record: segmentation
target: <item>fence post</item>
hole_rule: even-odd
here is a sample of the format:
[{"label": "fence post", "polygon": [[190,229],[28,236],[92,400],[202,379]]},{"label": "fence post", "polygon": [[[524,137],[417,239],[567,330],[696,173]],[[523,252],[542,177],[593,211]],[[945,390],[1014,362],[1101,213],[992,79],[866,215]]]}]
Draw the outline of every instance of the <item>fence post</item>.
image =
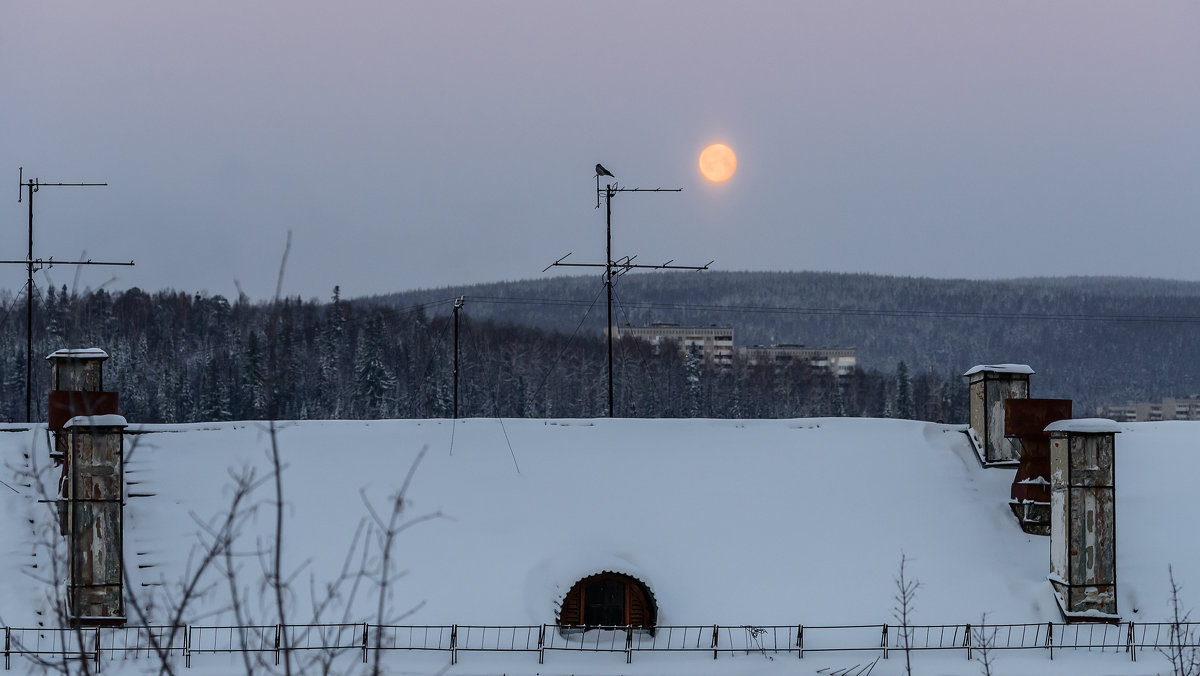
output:
[{"label": "fence post", "polygon": [[540,627],[538,645],[539,665],[544,664],[544,651],[546,631],[546,625],[544,624]]},{"label": "fence post", "polygon": [[274,647],[275,665],[278,665],[280,661],[280,624],[275,625]]},{"label": "fence post", "polygon": [[1050,659],[1053,660],[1053,648],[1054,644],[1053,639],[1053,622],[1048,622],[1047,646],[1048,646],[1050,654]]},{"label": "fence post", "polygon": [[804,626],[802,625],[798,625],[797,638],[798,655],[798,659],[803,659],[804,655]]},{"label": "fence post", "polygon": [[882,633],[881,646],[883,650],[883,658],[888,660],[888,635],[889,627],[886,622],[882,627]]},{"label": "fence post", "polygon": [[1128,624],[1127,641],[1126,650],[1130,653],[1131,661],[1136,661],[1135,629],[1134,621],[1130,620]]},{"label": "fence post", "polygon": [[625,649],[627,661],[627,664],[631,664],[632,660],[632,650],[633,630],[632,625],[626,625],[626,645]]},{"label": "fence post", "polygon": [[101,653],[100,630],[98,626],[94,631],[94,659],[97,673],[101,672]]},{"label": "fence post", "polygon": [[368,663],[368,622],[363,622],[362,647],[362,660],[364,664]]},{"label": "fence post", "polygon": [[[966,629],[966,634],[964,638],[964,645],[967,650],[967,659],[972,660],[972,648],[971,625],[972,624],[968,623],[965,625]],[[981,636],[986,644],[986,637],[984,634],[985,630],[981,624]]]},{"label": "fence post", "polygon": [[452,629],[450,642],[451,656],[451,664],[454,665],[457,663],[457,624],[451,626]]},{"label": "fence post", "polygon": [[11,667],[11,628],[5,626],[5,646],[4,650],[5,658],[5,670],[9,670]]},{"label": "fence post", "polygon": [[191,668],[191,625],[184,626],[185,643],[184,648],[185,668]]},{"label": "fence post", "polygon": [[717,648],[718,646],[718,625],[713,625],[712,643],[713,653],[713,657],[716,661],[718,654]]}]

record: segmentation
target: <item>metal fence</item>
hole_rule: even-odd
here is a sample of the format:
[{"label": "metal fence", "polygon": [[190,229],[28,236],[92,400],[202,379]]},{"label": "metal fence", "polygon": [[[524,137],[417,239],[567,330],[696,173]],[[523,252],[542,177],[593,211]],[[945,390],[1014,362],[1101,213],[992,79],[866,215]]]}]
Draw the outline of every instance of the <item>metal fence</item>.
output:
[{"label": "metal fence", "polygon": [[11,670],[13,656],[50,664],[87,659],[100,671],[102,659],[182,659],[189,668],[194,655],[226,653],[253,653],[278,662],[283,651],[337,657],[354,651],[366,663],[373,651],[434,651],[448,653],[451,664],[457,663],[461,652],[537,654],[539,664],[545,662],[547,652],[622,653],[629,664],[637,653],[711,653],[714,660],[722,654],[793,654],[800,660],[810,653],[853,651],[876,653],[885,660],[893,651],[960,651],[968,660],[987,650],[1038,650],[1054,659],[1056,653],[1081,650],[1125,654],[1135,661],[1140,651],[1200,650],[1200,623],[1098,623],[1068,624],[1048,622],[1019,624],[875,625],[673,625],[652,628],[617,626],[583,628],[552,625],[411,625],[329,624],[226,626],[201,625],[82,628],[4,628],[4,667]]}]

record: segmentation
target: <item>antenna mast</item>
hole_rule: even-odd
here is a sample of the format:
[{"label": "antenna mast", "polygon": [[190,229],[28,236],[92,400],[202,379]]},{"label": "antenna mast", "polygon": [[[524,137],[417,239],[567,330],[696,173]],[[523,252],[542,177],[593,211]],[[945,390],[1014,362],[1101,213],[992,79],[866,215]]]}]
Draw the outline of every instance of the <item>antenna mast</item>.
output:
[{"label": "antenna mast", "polygon": [[[615,181],[615,176],[598,163],[595,169],[597,203],[596,208],[600,208],[601,194],[606,208],[606,258],[604,263],[572,263],[564,262],[572,253],[566,254],[544,269],[543,273],[553,267],[604,267],[604,281],[607,294],[608,404],[608,417],[614,417],[614,409],[613,340],[615,331],[612,312],[612,291],[614,274],[622,275],[634,269],[682,270],[700,271],[708,269],[715,261],[699,266],[673,265],[673,259],[659,265],[636,264],[632,262],[637,256],[626,256],[618,260],[613,260],[612,249],[612,200],[618,193],[679,193],[683,188],[621,188]],[[601,187],[600,182],[601,175],[613,178],[614,182]]]},{"label": "antenna mast", "polygon": [[18,204],[24,195],[28,194],[28,241],[27,258],[23,260],[0,260],[0,264],[18,264],[25,265],[27,269],[26,301],[27,299],[26,351],[26,422],[33,422],[31,412],[32,370],[33,281],[34,272],[57,265],[76,265],[133,266],[135,262],[115,262],[87,260],[65,261],[56,261],[51,257],[45,260],[34,258],[33,240],[34,224],[34,195],[41,187],[88,187],[107,186],[107,183],[44,183],[33,177],[26,182],[23,176],[23,167],[19,167],[19,183]]},{"label": "antenna mast", "polygon": [[453,379],[454,391],[453,418],[457,420],[459,409],[459,361],[460,357],[459,350],[459,313],[465,302],[465,296],[461,296],[455,300],[453,307],[454,331],[454,356]]}]

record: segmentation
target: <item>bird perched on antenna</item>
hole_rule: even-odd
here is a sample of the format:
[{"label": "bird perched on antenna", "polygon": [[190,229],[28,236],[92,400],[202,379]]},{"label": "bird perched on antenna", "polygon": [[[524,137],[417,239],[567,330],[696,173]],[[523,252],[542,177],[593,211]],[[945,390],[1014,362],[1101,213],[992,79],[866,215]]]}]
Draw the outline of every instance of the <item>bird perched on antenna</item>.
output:
[{"label": "bird perched on antenna", "polygon": [[597,176],[604,176],[615,177],[612,173],[607,170],[603,165],[598,163],[595,167],[595,171]]}]

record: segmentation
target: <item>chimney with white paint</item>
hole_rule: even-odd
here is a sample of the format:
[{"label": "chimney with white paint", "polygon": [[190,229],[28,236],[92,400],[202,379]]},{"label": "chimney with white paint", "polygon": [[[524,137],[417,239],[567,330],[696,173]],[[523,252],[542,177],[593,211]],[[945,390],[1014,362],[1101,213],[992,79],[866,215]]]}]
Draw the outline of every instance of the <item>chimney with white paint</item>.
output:
[{"label": "chimney with white paint", "polygon": [[1005,402],[1009,399],[1024,399],[1030,396],[1029,376],[1035,373],[1029,366],[1021,364],[976,365],[963,374],[969,381],[970,395],[969,414],[970,430],[969,434],[981,463],[987,466],[1015,466],[1019,460],[1021,448],[1019,440],[1005,437]]},{"label": "chimney with white paint", "polygon": [[1049,577],[1062,614],[1069,621],[1119,621],[1116,595],[1115,526],[1115,483],[1114,476],[1115,434],[1120,431],[1119,424],[1109,419],[1091,418],[1059,421],[1047,426],[1051,445],[1051,571]]}]

